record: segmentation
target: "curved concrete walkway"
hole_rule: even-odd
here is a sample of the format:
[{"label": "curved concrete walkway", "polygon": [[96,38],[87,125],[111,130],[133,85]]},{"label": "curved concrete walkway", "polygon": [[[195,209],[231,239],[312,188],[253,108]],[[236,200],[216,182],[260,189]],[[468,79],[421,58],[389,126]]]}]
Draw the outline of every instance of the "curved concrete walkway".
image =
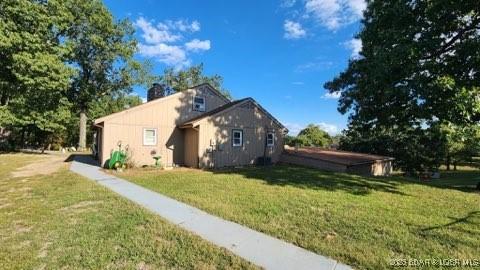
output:
[{"label": "curved concrete walkway", "polygon": [[[127,181],[102,172],[97,166],[91,165],[91,161],[85,160],[80,161],[77,159],[72,162],[70,170],[76,173],[91,179],[124,197],[146,208],[173,223],[217,245],[225,248],[237,255],[263,268],[279,270],[286,269],[293,269],[297,270],[306,269],[310,270],[315,269],[342,270],[351,268],[334,260],[309,251],[286,242],[253,230],[233,222],[227,221],[185,204]],[[83,160],[88,157],[79,157]]]}]

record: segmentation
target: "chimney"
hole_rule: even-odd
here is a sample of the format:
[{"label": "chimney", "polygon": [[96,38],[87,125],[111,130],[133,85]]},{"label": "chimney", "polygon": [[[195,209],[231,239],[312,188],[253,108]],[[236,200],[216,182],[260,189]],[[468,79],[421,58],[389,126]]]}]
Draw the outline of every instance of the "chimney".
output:
[{"label": "chimney", "polygon": [[161,84],[157,83],[154,83],[151,88],[147,91],[147,102],[166,96],[165,86]]}]

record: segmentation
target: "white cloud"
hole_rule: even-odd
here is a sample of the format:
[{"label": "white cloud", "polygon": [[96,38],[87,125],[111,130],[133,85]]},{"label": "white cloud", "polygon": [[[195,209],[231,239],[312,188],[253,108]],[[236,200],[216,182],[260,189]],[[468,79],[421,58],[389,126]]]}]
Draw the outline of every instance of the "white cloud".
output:
[{"label": "white cloud", "polygon": [[284,25],[284,29],[285,33],[284,34],[284,38],[289,39],[298,39],[306,36],[306,32],[298,22],[294,22],[289,20],[285,20]]},{"label": "white cloud", "polygon": [[139,53],[143,56],[148,57],[155,58],[159,61],[165,63],[166,65],[173,66],[177,68],[181,68],[190,64],[190,62],[187,58],[186,52],[182,48],[178,46],[172,45],[168,45],[164,43],[161,43],[153,45],[146,45],[141,43],[138,45]]},{"label": "white cloud", "polygon": [[177,30],[183,32],[195,32],[200,31],[200,24],[199,22],[195,20],[191,22],[191,23],[187,20],[180,19],[175,21],[171,20],[167,20],[158,24],[158,27],[162,29],[175,30]]},{"label": "white cloud", "polygon": [[339,129],[336,125],[332,124],[330,124],[323,122],[318,123],[321,129],[325,131],[331,135],[335,135],[339,133]]},{"label": "white cloud", "polygon": [[340,92],[336,92],[332,93],[329,92],[325,94],[321,97],[324,99],[336,99],[340,98],[341,94]]},{"label": "white cloud", "polygon": [[362,43],[361,39],[357,39],[355,38],[343,43],[346,48],[350,50],[351,50],[351,58],[355,58],[354,59],[361,57],[360,56],[359,52],[362,50]]},{"label": "white cloud", "polygon": [[358,20],[362,17],[364,8],[366,8],[366,4],[364,0],[306,0],[305,7],[306,15],[310,15],[314,17],[317,21],[328,29],[334,31],[344,26],[354,22]]},{"label": "white cloud", "polygon": [[359,18],[363,17],[363,12],[366,8],[367,4],[366,4],[365,0],[350,0],[346,2],[348,2],[348,6],[354,14],[356,14],[358,17]]},{"label": "white cloud", "polygon": [[185,43],[185,46],[187,50],[196,52],[197,51],[203,51],[211,49],[210,40],[204,40],[202,41],[198,39],[194,39],[189,42]]},{"label": "white cloud", "polygon": [[140,17],[135,21],[134,25],[141,30],[141,36],[143,39],[138,45],[138,51],[141,56],[153,58],[158,61],[168,66],[173,66],[176,70],[190,65],[189,54],[197,52],[211,49],[211,44],[210,40],[202,40],[194,39],[184,44],[179,42],[185,37],[182,35],[191,35],[192,33],[200,31],[201,27],[199,22],[195,20],[191,22],[183,19],[177,20],[166,20],[155,25],[144,17]]},{"label": "white cloud", "polygon": [[147,102],[147,98],[145,97],[141,97],[142,103],[146,103]]},{"label": "white cloud", "polygon": [[298,134],[305,126],[306,125],[301,125],[297,123],[285,123],[285,127],[290,131],[287,133],[293,136],[299,135]]},{"label": "white cloud", "polygon": [[160,25],[157,27],[153,26],[151,22],[147,21],[145,18],[141,17],[136,20],[137,21],[133,24],[143,31],[142,36],[147,43],[153,44],[157,44],[163,42],[173,42],[179,40],[182,36],[170,33],[169,29],[164,27]]},{"label": "white cloud", "polygon": [[296,2],[296,0],[283,0],[280,5],[283,8],[290,8],[294,6]]},{"label": "white cloud", "polygon": [[334,62],[330,61],[317,60],[317,61],[308,62],[303,64],[297,65],[294,69],[294,71],[300,73],[308,71],[312,71],[327,70],[333,67],[334,66]]},{"label": "white cloud", "polygon": [[[336,125],[323,122],[321,122],[317,124],[320,128],[328,133],[333,136],[334,135],[338,134],[340,131],[339,127]],[[289,135],[297,136],[299,132],[307,126],[308,125],[296,123],[286,123],[285,125],[289,131]]]}]

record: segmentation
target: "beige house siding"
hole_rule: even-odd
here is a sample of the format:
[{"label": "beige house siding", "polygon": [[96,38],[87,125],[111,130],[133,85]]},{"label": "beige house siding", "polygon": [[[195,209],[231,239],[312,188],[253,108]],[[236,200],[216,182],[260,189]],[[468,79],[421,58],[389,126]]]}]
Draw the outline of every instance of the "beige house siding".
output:
[{"label": "beige house siding", "polygon": [[[218,167],[247,165],[254,164],[258,157],[263,157],[265,148],[266,132],[274,132],[275,140],[274,146],[266,148],[266,156],[270,157],[274,163],[278,161],[283,148],[283,135],[284,129],[263,111],[256,106],[250,101],[248,101],[218,114],[207,118],[199,122],[199,167]],[[243,131],[243,145],[239,147],[232,146],[232,130],[239,129]]]},{"label": "beige house siding", "polygon": [[376,161],[376,162],[368,164],[355,165],[355,166],[348,167],[347,172],[350,173],[362,175],[383,176],[389,176],[392,172],[392,168],[391,161]]},{"label": "beige house siding", "polygon": [[[155,164],[151,155],[151,151],[155,150],[157,154],[162,156],[161,161],[163,165],[170,166],[184,164],[184,131],[177,128],[177,125],[205,112],[193,111],[193,96],[204,96],[206,101],[206,111],[212,110],[227,103],[228,101],[206,85],[197,88],[188,90],[163,98],[146,103],[133,108],[98,119],[94,123],[99,124],[103,122],[102,151],[98,156],[102,165],[109,159],[111,150],[118,149],[117,142],[121,139],[123,146],[129,144],[129,152],[135,165],[138,166]],[[153,146],[147,146],[143,145],[143,128],[155,128],[157,131],[157,144]]]}]

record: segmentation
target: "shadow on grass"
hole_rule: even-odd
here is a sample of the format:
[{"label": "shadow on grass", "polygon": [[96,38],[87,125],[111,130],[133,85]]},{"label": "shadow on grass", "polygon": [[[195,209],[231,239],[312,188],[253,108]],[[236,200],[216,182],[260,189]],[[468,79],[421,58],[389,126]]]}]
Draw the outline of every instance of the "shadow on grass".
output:
[{"label": "shadow on grass", "polygon": [[445,224],[424,228],[420,230],[423,231],[429,231],[442,228],[446,228],[455,225],[459,224],[463,224],[480,225],[480,222],[475,222],[476,219],[480,219],[480,211],[470,211],[466,216],[458,218],[454,217],[447,217],[453,221],[450,222]]},{"label": "shadow on grass", "polygon": [[480,170],[466,170],[464,171],[441,171],[441,178],[439,179],[421,180],[413,178],[403,178],[412,183],[419,184],[442,189],[447,189],[456,190],[469,193],[476,193],[480,191],[476,187],[480,181]]},{"label": "shadow on grass", "polygon": [[370,177],[343,173],[329,172],[311,168],[293,165],[274,165],[276,166],[256,167],[249,167],[237,169],[225,169],[213,170],[212,173],[231,174],[240,174],[247,178],[262,180],[271,185],[288,186],[292,186],[301,188],[333,191],[342,190],[355,195],[367,195],[374,191],[379,191],[402,195],[409,195],[399,190],[399,187],[406,184],[416,184],[428,186],[436,188],[456,190],[469,193],[476,192],[476,185],[480,180],[480,171],[477,170],[452,173],[446,173],[442,179],[435,179],[426,181],[399,176],[385,177]]},{"label": "shadow on grass", "polygon": [[67,157],[68,158],[63,161],[66,162],[70,162],[75,161],[77,162],[95,166],[99,166],[99,162],[92,157],[91,154],[87,153],[83,154],[72,154]]},{"label": "shadow on grass", "polygon": [[341,190],[356,195],[367,195],[374,191],[379,191],[402,195],[409,195],[398,190],[398,186],[403,183],[397,179],[394,182],[393,178],[381,178],[367,177],[342,173],[328,172],[310,168],[292,165],[274,165],[276,166],[258,167],[252,167],[237,169],[213,170],[212,173],[223,174],[239,174],[250,179],[257,179],[262,180],[271,185],[286,186],[290,186],[308,189],[334,191]]}]

